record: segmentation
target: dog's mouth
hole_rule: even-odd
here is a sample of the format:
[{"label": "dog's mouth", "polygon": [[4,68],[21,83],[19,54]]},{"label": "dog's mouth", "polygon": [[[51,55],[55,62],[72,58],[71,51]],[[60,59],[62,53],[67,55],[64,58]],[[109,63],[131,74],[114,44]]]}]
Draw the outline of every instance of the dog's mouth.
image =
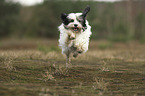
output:
[{"label": "dog's mouth", "polygon": [[80,30],[80,28],[78,27],[74,27],[71,29],[75,32],[79,32]]}]

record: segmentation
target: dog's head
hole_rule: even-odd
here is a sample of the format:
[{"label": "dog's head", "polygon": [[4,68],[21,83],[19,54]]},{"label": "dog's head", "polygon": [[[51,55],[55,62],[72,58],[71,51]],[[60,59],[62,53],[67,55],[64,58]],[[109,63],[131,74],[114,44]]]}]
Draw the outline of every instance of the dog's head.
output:
[{"label": "dog's head", "polygon": [[82,13],[72,13],[68,14],[64,13],[61,14],[61,18],[63,22],[65,28],[70,30],[74,32],[81,32],[81,30],[85,31],[83,30],[87,29],[86,22],[86,16],[89,11],[90,11],[90,7],[88,5]]}]

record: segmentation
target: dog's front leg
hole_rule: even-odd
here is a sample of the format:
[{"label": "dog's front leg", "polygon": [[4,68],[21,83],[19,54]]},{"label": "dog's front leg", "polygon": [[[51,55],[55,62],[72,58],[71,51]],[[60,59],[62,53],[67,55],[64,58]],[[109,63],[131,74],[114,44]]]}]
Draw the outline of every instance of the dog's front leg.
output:
[{"label": "dog's front leg", "polygon": [[70,36],[70,40],[74,40],[75,38],[75,34],[73,32]]},{"label": "dog's front leg", "polygon": [[75,33],[69,31],[68,30],[69,40],[74,40],[76,38]]}]

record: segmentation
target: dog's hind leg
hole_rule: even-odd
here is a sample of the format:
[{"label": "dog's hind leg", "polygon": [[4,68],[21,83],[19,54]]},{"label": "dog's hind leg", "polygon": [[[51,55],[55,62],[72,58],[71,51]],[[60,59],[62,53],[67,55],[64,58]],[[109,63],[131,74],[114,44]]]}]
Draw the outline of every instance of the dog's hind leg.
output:
[{"label": "dog's hind leg", "polygon": [[66,54],[66,67],[68,67],[66,68],[71,67],[71,61],[70,54],[72,53],[68,51]]}]

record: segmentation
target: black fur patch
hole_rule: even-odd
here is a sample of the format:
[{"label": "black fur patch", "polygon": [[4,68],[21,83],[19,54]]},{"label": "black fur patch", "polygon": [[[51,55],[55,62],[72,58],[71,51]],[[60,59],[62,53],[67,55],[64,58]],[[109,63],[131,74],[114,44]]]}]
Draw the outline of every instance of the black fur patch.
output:
[{"label": "black fur patch", "polygon": [[86,23],[86,16],[90,10],[90,6],[87,6],[80,17],[81,18],[81,22],[83,26],[83,27],[84,32],[87,28]]},{"label": "black fur patch", "polygon": [[84,18],[85,18],[87,14],[90,10],[90,7],[88,5],[83,12],[82,15]]},{"label": "black fur patch", "polygon": [[68,18],[67,19],[68,14],[64,13],[61,14],[61,18],[62,20],[64,25],[68,25],[70,22]]},{"label": "black fur patch", "polygon": [[82,15],[77,18],[78,22],[80,22],[85,29],[86,25],[86,20]]}]

